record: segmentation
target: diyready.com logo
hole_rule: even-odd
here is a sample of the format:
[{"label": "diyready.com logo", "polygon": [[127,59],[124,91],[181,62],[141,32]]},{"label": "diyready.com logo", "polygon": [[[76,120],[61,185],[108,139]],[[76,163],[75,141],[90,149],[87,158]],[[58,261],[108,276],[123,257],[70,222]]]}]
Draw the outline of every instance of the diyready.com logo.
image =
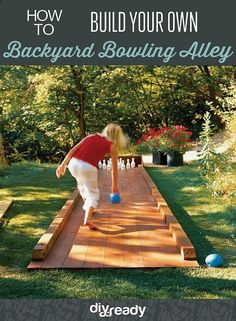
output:
[{"label": "diyready.com logo", "polygon": [[142,306],[136,305],[138,304],[129,307],[125,306],[115,306],[107,305],[100,303],[96,303],[91,305],[90,306],[90,312],[93,314],[98,314],[100,318],[101,317],[123,316],[129,316],[127,315],[137,316],[141,319],[143,317],[146,309],[146,306]]}]

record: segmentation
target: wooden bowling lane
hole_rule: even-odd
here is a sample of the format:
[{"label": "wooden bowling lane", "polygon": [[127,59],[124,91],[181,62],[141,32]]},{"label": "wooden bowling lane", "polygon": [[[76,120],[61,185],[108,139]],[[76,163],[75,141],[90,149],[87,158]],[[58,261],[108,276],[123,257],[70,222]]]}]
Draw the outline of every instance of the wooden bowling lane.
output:
[{"label": "wooden bowling lane", "polygon": [[152,195],[149,187],[143,176],[140,168],[137,168],[124,171],[119,171],[120,177],[120,184],[122,200],[121,204],[109,204],[109,197],[111,182],[110,172],[103,170],[99,170],[99,185],[101,193],[100,204],[97,212],[93,218],[93,222],[99,229],[93,232],[83,225],[83,219],[82,200],[80,200],[71,214],[63,230],[57,240],[54,246],[44,261],[32,262],[27,268],[32,269],[69,268],[73,269],[88,268],[137,268],[170,267],[199,266],[196,260],[184,260],[177,247],[174,239],[167,225],[163,219],[156,205],[156,201]]}]

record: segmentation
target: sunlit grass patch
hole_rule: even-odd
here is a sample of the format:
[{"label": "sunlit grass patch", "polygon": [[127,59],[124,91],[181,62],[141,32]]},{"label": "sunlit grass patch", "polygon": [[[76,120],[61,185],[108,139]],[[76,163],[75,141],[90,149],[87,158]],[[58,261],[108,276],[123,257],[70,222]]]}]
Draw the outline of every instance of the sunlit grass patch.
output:
[{"label": "sunlit grass patch", "polygon": [[194,244],[196,248],[200,262],[204,263],[204,258],[214,250],[220,252],[229,266],[235,266],[236,262],[236,255],[231,255],[235,251],[228,251],[227,248],[232,247],[234,242],[231,235],[235,232],[236,202],[229,208],[225,202],[220,199],[214,198],[206,189],[203,181],[198,172],[197,166],[189,166],[179,167],[174,169],[166,167],[152,168],[146,168],[156,183],[161,192],[166,199],[170,207]]}]

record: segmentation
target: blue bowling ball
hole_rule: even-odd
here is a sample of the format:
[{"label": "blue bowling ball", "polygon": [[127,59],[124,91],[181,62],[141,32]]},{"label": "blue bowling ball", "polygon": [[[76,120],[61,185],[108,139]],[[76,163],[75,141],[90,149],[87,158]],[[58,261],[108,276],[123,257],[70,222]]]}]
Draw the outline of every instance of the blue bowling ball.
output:
[{"label": "blue bowling ball", "polygon": [[121,202],[121,198],[119,194],[120,193],[111,193],[110,196],[110,202],[113,204],[117,204]]},{"label": "blue bowling ball", "polygon": [[211,254],[206,257],[205,261],[207,265],[207,266],[212,267],[217,267],[223,264],[223,259],[220,255],[216,254]]}]

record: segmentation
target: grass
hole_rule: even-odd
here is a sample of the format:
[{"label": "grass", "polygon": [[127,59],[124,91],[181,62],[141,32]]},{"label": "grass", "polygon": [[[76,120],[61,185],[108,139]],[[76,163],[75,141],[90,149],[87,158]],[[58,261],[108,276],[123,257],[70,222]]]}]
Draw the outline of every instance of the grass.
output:
[{"label": "grass", "polygon": [[226,207],[222,202],[212,199],[202,186],[196,167],[192,166],[172,169],[152,168],[147,169],[163,194],[195,246],[197,250],[199,261],[203,266],[205,256],[210,253],[219,252],[225,259],[225,265],[221,268],[214,269],[203,267],[199,268],[159,269],[124,269],[88,270],[72,271],[66,270],[27,272],[26,267],[31,257],[32,248],[76,185],[72,178],[68,175],[58,182],[55,176],[55,166],[25,163],[12,165],[6,177],[0,179],[1,199],[13,198],[14,202],[6,217],[0,229],[0,298],[127,298],[231,298],[236,296],[236,262],[235,241],[233,235],[235,231],[235,209]]},{"label": "grass", "polygon": [[147,168],[147,170],[163,195],[175,215],[187,233],[193,244],[197,250],[198,261],[203,265],[206,255],[212,253],[216,252],[224,257],[225,263],[224,267],[236,267],[236,200],[232,201],[230,205],[220,199],[214,198],[210,195],[204,186],[204,182],[199,175],[198,168],[199,167],[192,165],[176,168]]}]

